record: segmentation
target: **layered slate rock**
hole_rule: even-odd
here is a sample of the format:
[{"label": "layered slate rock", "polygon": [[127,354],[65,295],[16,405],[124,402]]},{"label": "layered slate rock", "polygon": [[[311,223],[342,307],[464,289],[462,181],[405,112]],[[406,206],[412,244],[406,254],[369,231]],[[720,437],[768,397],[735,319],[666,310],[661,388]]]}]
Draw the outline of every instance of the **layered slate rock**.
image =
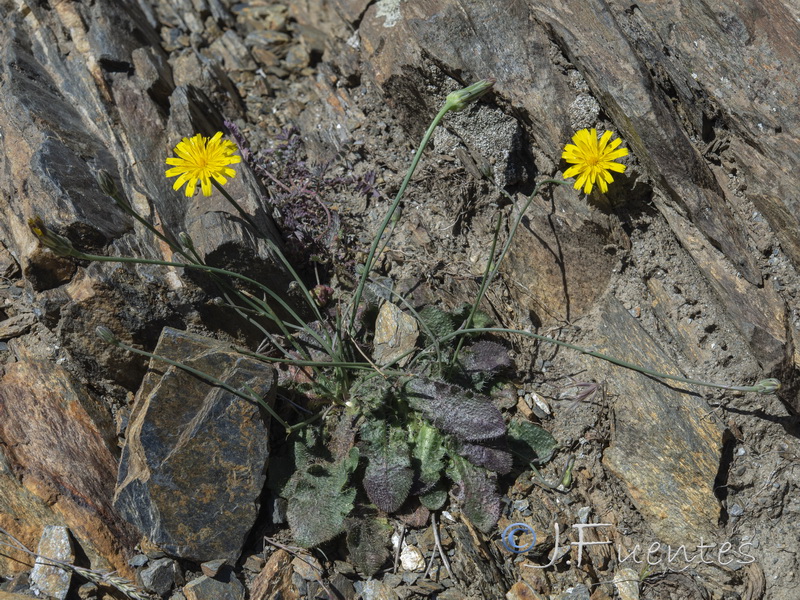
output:
[{"label": "layered slate rock", "polygon": [[[614,403],[615,427],[612,443],[603,458],[604,465],[623,483],[629,496],[660,540],[675,546],[696,544],[701,537],[711,539],[720,519],[721,507],[714,493],[716,476],[722,459],[723,431],[719,424],[707,418],[708,407],[701,397],[683,392],[691,390],[691,386],[666,386],[653,379],[629,369],[608,365],[608,377],[625,392]],[[661,372],[681,375],[667,356],[622,305],[612,296],[608,296],[600,312],[602,339],[598,347],[599,351],[627,360],[645,364]]]},{"label": "layered slate rock", "polygon": [[[265,481],[268,456],[268,421],[264,409],[177,367],[153,360],[135,401],[123,450],[114,502],[115,508],[149,540],[174,557],[200,562],[224,557],[235,562],[258,513],[260,495]],[[269,404],[274,400],[276,375],[270,366],[234,352],[218,341],[166,327],[155,350],[156,354],[204,372],[237,389],[251,388]]]}]

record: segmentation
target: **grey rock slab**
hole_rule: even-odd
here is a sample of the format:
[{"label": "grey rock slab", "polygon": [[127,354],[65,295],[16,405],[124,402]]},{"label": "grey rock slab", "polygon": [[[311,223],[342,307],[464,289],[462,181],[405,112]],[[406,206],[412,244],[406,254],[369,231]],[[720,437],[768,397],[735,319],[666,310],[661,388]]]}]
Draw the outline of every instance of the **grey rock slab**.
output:
[{"label": "grey rock slab", "polygon": [[[153,543],[172,556],[198,562],[221,558],[235,562],[258,513],[260,495],[265,481],[268,456],[268,421],[264,409],[176,367],[153,360],[136,398],[121,459],[114,504],[119,513]],[[215,340],[165,327],[154,353],[207,373],[238,389],[251,388],[270,404],[275,394],[275,372],[270,366],[240,355]]]},{"label": "grey rock slab", "polygon": [[221,581],[204,576],[201,576],[185,586],[183,590],[185,596],[187,600],[244,600],[245,596],[245,588],[236,578],[231,577],[229,581]]},{"label": "grey rock slab", "polygon": [[152,562],[144,569],[139,574],[143,588],[164,598],[171,591],[175,584],[175,574],[177,566],[173,560],[168,558],[162,558]]},{"label": "grey rock slab", "polygon": [[40,593],[58,600],[64,600],[67,596],[70,587],[72,572],[61,568],[50,563],[49,559],[73,564],[75,560],[75,554],[69,532],[68,527],[51,525],[44,528],[37,550],[38,556],[31,574],[31,586]]}]

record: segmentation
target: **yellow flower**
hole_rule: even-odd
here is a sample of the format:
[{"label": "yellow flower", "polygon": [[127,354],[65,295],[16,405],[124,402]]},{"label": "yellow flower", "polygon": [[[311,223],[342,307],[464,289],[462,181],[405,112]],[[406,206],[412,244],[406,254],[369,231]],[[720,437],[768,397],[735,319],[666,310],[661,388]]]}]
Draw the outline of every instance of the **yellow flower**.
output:
[{"label": "yellow flower", "polygon": [[584,187],[584,192],[589,194],[596,182],[603,194],[608,190],[608,183],[614,182],[610,171],[622,173],[626,166],[613,161],[629,154],[628,149],[624,148],[617,149],[622,140],[618,138],[608,143],[613,133],[606,130],[598,141],[597,132],[595,128],[579,130],[572,138],[573,144],[566,144],[562,157],[572,166],[564,172],[564,178],[579,176],[574,185],[575,190]]},{"label": "yellow flower", "polygon": [[221,185],[226,183],[226,176],[231,178],[235,176],[235,171],[227,166],[241,161],[240,156],[233,154],[237,148],[233,142],[226,140],[222,140],[222,132],[217,132],[210,140],[198,133],[190,139],[185,138],[173,149],[178,158],[172,157],[166,159],[166,164],[174,166],[165,172],[167,177],[179,176],[172,186],[176,191],[186,184],[185,196],[190,197],[194,195],[197,182],[200,181],[202,190],[204,196],[211,196],[212,190],[211,178]]}]

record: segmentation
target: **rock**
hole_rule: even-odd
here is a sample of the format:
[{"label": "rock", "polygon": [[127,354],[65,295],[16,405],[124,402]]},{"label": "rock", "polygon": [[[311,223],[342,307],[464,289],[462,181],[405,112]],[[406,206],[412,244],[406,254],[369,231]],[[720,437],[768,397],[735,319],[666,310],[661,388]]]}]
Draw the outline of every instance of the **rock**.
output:
[{"label": "rock", "polygon": [[425,568],[425,558],[417,547],[410,545],[404,545],[400,554],[400,561],[403,569],[407,571],[423,571]]},{"label": "rock", "polygon": [[[164,175],[164,160],[176,142],[199,131],[207,135],[224,130],[220,108],[193,86],[176,86],[172,68],[160,46],[154,18],[143,11],[144,2],[120,6],[112,0],[100,0],[90,5],[62,5],[56,10],[35,9],[12,11],[0,26],[0,76],[5,83],[0,99],[0,151],[7,160],[0,171],[0,206],[7,217],[2,226],[3,244],[11,255],[18,258],[23,274],[36,291],[51,290],[55,294],[32,297],[33,307],[64,328],[59,341],[90,369],[129,389],[136,389],[143,370],[141,360],[118,362],[119,355],[97,343],[93,331],[98,324],[129,335],[127,340],[152,348],[164,323],[180,323],[187,313],[184,300],[173,297],[182,286],[170,269],[94,264],[88,267],[39,249],[25,219],[37,214],[83,251],[171,259],[170,249],[108,199],[94,179],[99,168],[109,172],[120,190],[135,208],[173,236],[183,231],[193,236],[203,259],[216,265],[234,266],[285,287],[289,281],[268,243],[246,231],[238,213],[218,195],[190,199],[173,190]],[[266,194],[243,164],[227,188],[265,233],[277,242],[280,238],[260,199]],[[216,86],[219,98],[239,99],[228,79],[218,78],[219,62],[209,61],[203,64],[213,71],[207,91]],[[233,99],[225,111],[233,117],[240,108]],[[69,31],[69,51],[61,46],[64,31]]]},{"label": "rock", "polygon": [[513,585],[505,595],[506,600],[543,600],[543,597],[536,592],[525,582],[519,581]]},{"label": "rock", "polygon": [[0,340],[7,340],[11,338],[18,337],[28,332],[36,321],[35,316],[31,313],[23,313],[0,321]]},{"label": "rock", "polygon": [[299,600],[300,596],[298,589],[292,582],[292,557],[286,550],[278,549],[270,556],[265,566],[253,581],[250,591],[250,600],[270,600],[280,598],[288,600]]},{"label": "rock", "polygon": [[611,280],[618,257],[605,250],[616,242],[624,247],[629,242],[612,218],[593,207],[564,187],[559,186],[551,191],[561,209],[553,215],[549,203],[539,199],[534,200],[526,213],[525,225],[518,228],[510,250],[501,268],[503,276],[514,283],[509,289],[516,304],[532,312],[541,324],[545,325],[572,320],[586,314],[603,294]]},{"label": "rock", "polygon": [[266,564],[265,559],[258,555],[249,555],[242,566],[243,569],[252,573],[260,573]]},{"label": "rock", "polygon": [[583,584],[577,584],[571,588],[564,594],[558,597],[558,600],[590,600],[590,596],[589,589]]},{"label": "rock", "polygon": [[356,595],[355,588],[352,581],[340,573],[334,573],[329,579],[329,584],[335,591],[342,600],[356,600]]},{"label": "rock", "polygon": [[[235,562],[258,513],[258,502],[265,481],[268,452],[268,428],[263,409],[175,367],[153,360],[135,401],[120,464],[114,507],[153,543],[172,556],[197,562],[220,558]],[[217,341],[165,327],[155,353],[198,369],[241,389],[249,385],[270,404],[275,393],[275,372],[270,366],[233,352]]]},{"label": "rock", "polygon": [[132,567],[137,568],[145,566],[148,563],[149,559],[146,554],[138,554],[131,558],[128,564]]},{"label": "rock", "polygon": [[201,576],[183,587],[183,592],[187,600],[245,600],[245,588],[235,577],[231,577],[228,581],[222,581],[204,576]]},{"label": "rock", "polygon": [[68,529],[62,526],[46,526],[43,531],[41,539],[36,550],[37,556],[35,564],[30,577],[32,588],[39,593],[49,596],[56,600],[65,600],[69,591],[72,575],[70,570],[53,565],[48,559],[74,565],[75,559],[75,553]]},{"label": "rock", "polygon": [[77,591],[78,597],[82,600],[89,600],[93,599],[97,597],[100,589],[98,585],[92,582],[88,582],[79,586]]},{"label": "rock", "polygon": [[614,584],[620,599],[621,600],[639,600],[640,596],[639,591],[640,574],[633,569],[628,567],[618,568],[614,573]]},{"label": "rock", "polygon": [[216,559],[214,560],[205,562],[201,564],[201,570],[204,576],[213,578],[217,577],[221,573],[232,570],[225,559]]},{"label": "rock", "polygon": [[410,351],[414,349],[419,332],[419,327],[415,318],[403,312],[400,308],[389,302],[383,302],[376,321],[375,328],[373,358],[378,365],[388,364],[408,352],[407,356],[397,363],[401,368],[411,359]]},{"label": "rock", "polygon": [[138,576],[141,582],[142,587],[147,591],[154,593],[163,598],[167,596],[175,585],[176,571],[179,568],[174,561],[168,558],[161,558],[151,562],[148,566],[139,572]]},{"label": "rock", "polygon": [[499,108],[477,103],[466,110],[452,114],[444,128],[437,128],[434,134],[434,146],[437,153],[456,156],[467,170],[478,180],[486,179],[503,188],[522,182],[530,177],[532,168],[523,145],[524,138],[521,125],[516,119],[503,113]]},{"label": "rock", "polygon": [[[5,365],[0,381],[0,482],[0,515],[8,516],[1,524],[30,548],[35,548],[44,526],[55,523],[67,526],[95,567],[116,569],[123,576],[131,578],[133,573],[127,563],[136,539],[131,528],[118,516],[111,503],[116,462],[112,453],[114,430],[108,411],[62,367],[58,365],[38,347],[29,348],[18,339],[8,343],[16,362]],[[11,574],[19,569],[19,563],[0,557],[0,570]],[[21,560],[24,556],[7,549],[4,553]]]},{"label": "rock", "polygon": [[0,600],[31,600],[31,596],[22,594],[7,592],[0,590]]},{"label": "rock", "polygon": [[219,38],[213,42],[209,48],[210,56],[221,58],[224,68],[228,71],[236,70],[241,71],[249,70],[253,71],[256,67],[255,61],[248,51],[245,45],[236,33],[232,30],[228,30]]},{"label": "rock", "polygon": [[[720,426],[706,417],[708,409],[701,397],[680,392],[629,369],[608,365],[606,374],[620,392],[615,407],[615,434],[611,445],[602,458],[604,465],[621,480],[637,508],[659,538],[668,544],[693,546],[700,537],[711,538],[716,530],[720,514],[720,505],[714,494],[714,486],[721,458],[723,430]],[[605,338],[597,347],[598,351],[666,373],[676,373],[676,368],[634,318],[610,295],[601,312],[601,329]]]},{"label": "rock", "polygon": [[392,588],[385,585],[379,581],[370,579],[364,583],[361,593],[362,600],[398,600],[398,597]]}]

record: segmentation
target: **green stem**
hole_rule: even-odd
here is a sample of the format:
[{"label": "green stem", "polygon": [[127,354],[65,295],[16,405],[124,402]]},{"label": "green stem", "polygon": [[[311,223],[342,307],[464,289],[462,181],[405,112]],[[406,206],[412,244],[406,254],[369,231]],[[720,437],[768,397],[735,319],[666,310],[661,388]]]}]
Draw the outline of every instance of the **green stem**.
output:
[{"label": "green stem", "polygon": [[761,380],[752,386],[737,386],[707,382],[680,376],[666,374],[625,361],[621,359],[542,335],[523,330],[503,328],[475,328],[471,329],[461,329],[441,337],[439,342],[443,342],[461,335],[472,333],[508,333],[521,335],[574,350],[580,353],[595,357],[613,364],[639,372],[654,377],[689,384],[733,391],[764,393],[772,393],[780,387],[778,380],[772,379]]},{"label": "green stem", "polygon": [[[495,252],[500,230],[501,220],[501,215],[498,213],[491,248],[488,257],[487,265],[484,272],[479,292],[471,308],[469,315],[462,325],[462,328],[468,328],[472,326],[474,317],[490,283],[496,270],[494,263]],[[466,338],[460,337],[450,361],[450,367],[456,364],[461,349]]]},{"label": "green stem", "polygon": [[318,307],[304,283],[276,243],[268,236],[263,234],[252,219],[222,186],[212,179],[212,182],[225,198],[230,203],[235,207],[242,217],[253,229],[269,246],[272,251],[276,254],[283,265],[291,275],[293,279],[299,286],[307,303],[318,321],[322,322],[323,319]]},{"label": "green stem", "polygon": [[348,328],[352,333],[354,326],[358,308],[363,294],[363,290],[373,266],[376,252],[382,237],[402,199],[408,184],[435,129],[447,113],[454,108],[447,101],[434,118],[427,130],[415,154],[410,167],[390,208],[379,227],[371,245],[353,300]]},{"label": "green stem", "polygon": [[270,405],[261,398],[256,395],[249,395],[240,391],[223,381],[209,374],[177,361],[127,345],[118,339],[114,338],[113,344],[125,350],[153,359],[161,361],[181,369],[229,392],[241,398],[251,402],[255,402],[267,410],[272,417],[276,419],[287,432],[291,431],[290,427],[277,413]]},{"label": "green stem", "polygon": [[[333,351],[330,347],[328,340],[319,335],[316,331],[305,323],[292,309],[289,305],[272,290],[255,280],[235,272],[202,264],[182,263],[161,260],[126,257],[111,257],[99,255],[93,255],[75,251],[72,255],[79,259],[102,262],[110,262],[144,264],[167,266],[182,268],[189,268],[232,277],[253,285],[264,291],[272,298],[312,337],[328,352],[332,355]],[[274,321],[280,327],[286,336],[290,335],[283,322],[276,315]]]}]

